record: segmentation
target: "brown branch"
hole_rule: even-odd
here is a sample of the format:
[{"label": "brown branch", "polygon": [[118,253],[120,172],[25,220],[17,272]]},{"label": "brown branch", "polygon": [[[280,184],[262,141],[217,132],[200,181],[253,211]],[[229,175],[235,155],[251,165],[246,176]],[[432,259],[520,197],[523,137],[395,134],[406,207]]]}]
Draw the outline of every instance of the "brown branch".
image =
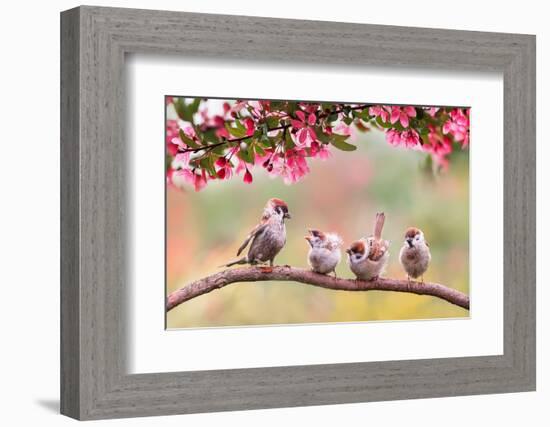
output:
[{"label": "brown branch", "polygon": [[[204,150],[212,149],[229,143],[241,142],[254,137],[254,135],[249,135],[241,137],[230,139],[224,139],[223,141],[209,145],[202,146],[197,148],[190,148],[182,149],[178,150],[179,153],[196,152]],[[290,125],[282,125],[274,128],[267,129],[267,133],[278,130],[286,129],[290,127]]]},{"label": "brown branch", "polygon": [[338,278],[331,276],[316,273],[312,271],[288,266],[277,266],[273,267],[254,267],[227,269],[193,282],[171,293],[167,299],[166,311],[169,311],[180,304],[191,299],[236,282],[285,281],[293,281],[334,290],[355,291],[368,291],[372,290],[406,292],[421,295],[428,295],[436,297],[463,308],[469,310],[469,296],[451,288],[435,283],[423,283],[398,279],[382,278],[372,281],[366,281]]}]

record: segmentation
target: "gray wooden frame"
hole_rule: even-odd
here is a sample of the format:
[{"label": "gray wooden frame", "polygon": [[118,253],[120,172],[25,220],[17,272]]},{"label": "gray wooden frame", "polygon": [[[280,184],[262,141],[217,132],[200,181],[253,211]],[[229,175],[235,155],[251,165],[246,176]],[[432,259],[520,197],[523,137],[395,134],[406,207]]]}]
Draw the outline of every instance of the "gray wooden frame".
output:
[{"label": "gray wooden frame", "polygon": [[[473,32],[171,12],[91,7],[84,6],[61,13],[61,413],[80,419],[92,419],[299,406],[535,390],[535,36]],[[128,375],[125,370],[126,345],[125,286],[127,276],[126,157],[124,138],[125,107],[124,54],[138,52],[221,58],[327,64],[378,65],[458,70],[490,70],[504,73],[504,355],[496,356],[436,359]]]}]

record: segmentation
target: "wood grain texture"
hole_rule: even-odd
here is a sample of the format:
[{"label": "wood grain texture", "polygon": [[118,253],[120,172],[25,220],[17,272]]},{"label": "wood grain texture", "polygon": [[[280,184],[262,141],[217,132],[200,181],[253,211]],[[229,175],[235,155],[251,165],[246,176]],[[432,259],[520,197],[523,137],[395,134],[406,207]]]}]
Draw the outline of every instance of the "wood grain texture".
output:
[{"label": "wood grain texture", "polygon": [[189,300],[224,287],[230,284],[242,282],[289,281],[320,287],[327,289],[352,292],[365,291],[387,291],[412,293],[418,295],[425,295],[439,298],[468,310],[470,303],[469,296],[459,291],[437,283],[421,283],[416,281],[403,279],[395,279],[383,277],[369,281],[339,278],[331,275],[321,274],[309,270],[288,266],[276,266],[272,267],[253,267],[226,269],[192,282],[168,295],[166,305],[166,312]]},{"label": "wood grain texture", "polygon": [[[108,8],[83,7],[62,13],[62,139],[61,143],[62,279],[62,370],[61,390],[62,413],[80,419],[92,419],[283,407],[533,390],[535,385],[535,40],[534,36],[322,22]],[[126,220],[128,195],[124,105],[125,101],[124,56],[132,53],[169,54],[223,61],[240,60],[290,63],[299,68],[315,63],[327,67],[342,66],[358,68],[379,65],[433,69],[498,71],[504,74],[504,172],[504,354],[498,356],[245,369],[129,375],[126,370],[126,344],[125,303],[128,283],[131,279],[126,252],[131,241]]]},{"label": "wood grain texture", "polygon": [[61,412],[76,418],[80,412],[80,384],[79,380],[80,368],[79,321],[80,317],[79,260],[79,103],[80,90],[78,76],[80,67],[79,56],[79,12],[73,9],[64,14],[61,21],[61,130],[60,163],[62,167],[60,187],[61,191],[60,221],[61,239],[60,245],[61,251],[60,257],[61,295],[60,301],[61,313],[61,337],[60,341],[61,369],[60,385],[61,391]]}]

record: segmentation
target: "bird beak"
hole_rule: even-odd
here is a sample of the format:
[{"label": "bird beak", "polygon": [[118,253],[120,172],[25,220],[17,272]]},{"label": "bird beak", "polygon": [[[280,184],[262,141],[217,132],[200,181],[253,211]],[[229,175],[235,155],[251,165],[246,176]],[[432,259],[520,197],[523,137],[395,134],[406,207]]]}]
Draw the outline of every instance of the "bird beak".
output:
[{"label": "bird beak", "polygon": [[411,248],[413,247],[412,240],[411,238],[407,238],[406,241],[410,249]]},{"label": "bird beak", "polygon": [[349,249],[346,249],[346,253],[349,255],[353,254],[352,253],[351,249],[347,248]]},{"label": "bird beak", "polygon": [[287,212],[284,214],[284,218],[291,219],[291,215]]},{"label": "bird beak", "polygon": [[311,239],[313,238],[310,236],[304,236],[305,240],[307,240],[310,246],[313,247]]}]

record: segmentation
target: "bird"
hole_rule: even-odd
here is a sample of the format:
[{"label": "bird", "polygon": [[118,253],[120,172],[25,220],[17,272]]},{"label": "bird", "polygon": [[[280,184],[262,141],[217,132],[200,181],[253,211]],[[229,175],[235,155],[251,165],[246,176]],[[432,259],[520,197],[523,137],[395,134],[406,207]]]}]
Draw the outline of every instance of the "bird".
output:
[{"label": "bird", "polygon": [[407,279],[410,281],[411,276],[414,279],[421,277],[422,284],[424,282],[423,275],[427,270],[431,259],[431,255],[429,246],[425,239],[424,234],[419,228],[411,227],[406,230],[404,244],[400,251],[399,259],[402,266],[407,274]]},{"label": "bird", "polygon": [[308,254],[308,262],[312,270],[317,273],[326,274],[333,272],[336,278],[335,269],[341,259],[341,252],[340,247],[342,246],[343,242],[340,236],[335,233],[327,233],[314,229],[308,229],[309,235],[305,236],[310,246]]},{"label": "bird", "polygon": [[389,241],[382,239],[381,235],[385,219],[384,213],[377,213],[373,231],[373,235],[366,238],[362,238],[352,243],[346,251],[348,255],[348,263],[352,271],[359,280],[375,280],[383,273],[389,258]]},{"label": "bird", "polygon": [[260,221],[248,235],[237,251],[237,257],[243,252],[250,243],[247,255],[243,256],[224,265],[223,267],[228,267],[239,264],[247,264],[254,265],[268,262],[271,267],[274,265],[274,259],[284,246],[286,242],[286,233],[285,220],[291,218],[287,205],[283,200],[276,198],[272,198],[267,201]]}]

